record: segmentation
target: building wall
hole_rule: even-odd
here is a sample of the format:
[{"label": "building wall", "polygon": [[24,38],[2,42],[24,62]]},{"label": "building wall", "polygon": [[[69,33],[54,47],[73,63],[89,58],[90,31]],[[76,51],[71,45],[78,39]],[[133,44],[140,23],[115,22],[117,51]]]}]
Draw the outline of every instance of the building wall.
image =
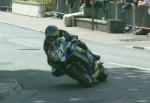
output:
[{"label": "building wall", "polygon": [[45,7],[44,8],[45,5],[44,4],[34,3],[20,2],[13,2],[12,5],[12,12],[15,13],[21,14],[24,15],[33,16],[38,17],[42,17],[45,11],[44,9]]},{"label": "building wall", "polygon": [[6,9],[11,10],[12,0],[0,0],[0,8],[2,8]]}]

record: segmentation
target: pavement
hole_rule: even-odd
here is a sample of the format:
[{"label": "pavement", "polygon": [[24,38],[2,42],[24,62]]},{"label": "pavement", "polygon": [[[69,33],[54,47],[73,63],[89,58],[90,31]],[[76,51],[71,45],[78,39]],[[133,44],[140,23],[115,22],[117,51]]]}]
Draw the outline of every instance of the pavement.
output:
[{"label": "pavement", "polygon": [[[100,43],[118,45],[123,46],[131,48],[143,49],[150,50],[150,35],[138,35],[123,33],[108,33],[99,31],[95,31],[87,29],[76,27],[65,27],[62,19],[60,19],[52,17],[37,18],[35,17],[25,16],[17,14],[12,13],[10,12],[6,12],[0,11],[0,22],[3,23],[11,24],[12,25],[30,29],[42,32],[44,32],[46,27],[49,25],[56,25],[58,28],[67,30],[69,32],[72,34],[78,35],[79,38],[82,39]],[[16,93],[17,92],[21,91],[21,86],[14,80],[0,80],[0,100],[5,98]]]},{"label": "pavement", "polygon": [[89,29],[87,29],[76,27],[65,27],[62,19],[60,19],[52,17],[39,18],[35,17],[25,16],[8,12],[4,12],[0,11],[0,22],[5,23],[6,23],[21,27],[44,32],[46,27],[46,26],[51,25],[56,25],[58,28],[67,30],[67,31],[71,33],[79,36],[79,38],[83,39],[100,43],[111,44],[119,45],[129,47],[134,47],[146,49],[150,49],[150,35],[137,35],[125,33],[110,33],[98,31],[93,31]]}]

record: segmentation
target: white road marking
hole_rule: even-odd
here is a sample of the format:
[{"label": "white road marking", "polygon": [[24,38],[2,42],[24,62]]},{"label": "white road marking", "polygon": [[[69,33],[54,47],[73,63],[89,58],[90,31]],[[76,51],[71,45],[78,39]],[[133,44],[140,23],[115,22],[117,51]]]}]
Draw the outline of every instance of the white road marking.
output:
[{"label": "white road marking", "polygon": [[106,62],[104,63],[111,64],[120,66],[127,67],[136,68],[141,70],[145,70],[150,72],[150,68],[141,67],[130,65],[123,64],[111,62]]},{"label": "white road marking", "polygon": [[8,40],[8,41],[16,43],[22,45],[30,47],[36,47],[36,46],[31,44],[25,43],[19,41],[13,40]]}]

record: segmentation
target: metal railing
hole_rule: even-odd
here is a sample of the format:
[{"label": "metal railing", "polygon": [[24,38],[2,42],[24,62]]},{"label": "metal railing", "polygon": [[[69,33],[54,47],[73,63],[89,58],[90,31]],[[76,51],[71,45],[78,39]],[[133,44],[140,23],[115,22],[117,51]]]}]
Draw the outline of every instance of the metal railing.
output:
[{"label": "metal railing", "polygon": [[[128,23],[128,24],[133,26],[133,28],[139,28],[146,29],[150,29],[150,14],[148,14],[148,7],[137,7],[136,5],[132,4],[130,9],[131,11],[131,13],[128,13],[127,17],[126,17],[126,23]],[[132,18],[132,24],[131,22],[127,22],[128,19],[127,18],[129,18],[131,14]],[[130,11],[125,11],[128,12]]]},{"label": "metal railing", "polygon": [[130,4],[130,6],[128,8],[124,9],[124,14],[122,14],[123,9],[122,8],[123,5],[120,3],[116,5],[117,4],[113,2],[109,2],[107,5],[108,9],[107,11],[104,11],[103,7],[96,7],[94,13],[95,11],[94,15],[95,13],[94,18],[97,19],[101,19],[105,18],[106,20],[109,19],[120,19],[124,21],[127,25],[132,26],[134,27],[132,28],[137,28],[150,29],[150,14],[148,14],[148,7],[139,7],[133,4]]}]

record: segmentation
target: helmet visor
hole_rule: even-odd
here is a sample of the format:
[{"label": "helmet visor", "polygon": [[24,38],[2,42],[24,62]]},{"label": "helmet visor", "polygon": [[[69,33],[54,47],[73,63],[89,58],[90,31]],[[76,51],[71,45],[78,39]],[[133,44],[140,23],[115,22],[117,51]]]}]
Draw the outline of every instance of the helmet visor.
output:
[{"label": "helmet visor", "polygon": [[52,37],[55,36],[53,37],[58,36],[59,32],[57,28],[55,27],[47,27],[45,34],[46,36],[50,36]]}]

